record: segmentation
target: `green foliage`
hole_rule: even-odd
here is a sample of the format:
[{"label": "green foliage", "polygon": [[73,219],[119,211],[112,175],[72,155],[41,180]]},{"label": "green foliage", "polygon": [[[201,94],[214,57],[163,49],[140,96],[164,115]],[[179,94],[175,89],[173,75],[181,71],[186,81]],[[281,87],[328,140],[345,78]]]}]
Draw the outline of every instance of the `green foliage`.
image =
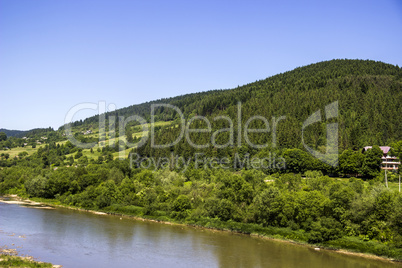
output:
[{"label": "green foliage", "polygon": [[21,152],[18,154],[19,159],[20,158],[22,158],[28,155],[29,154],[25,151]]},{"label": "green foliage", "polygon": [[220,200],[215,198],[211,198],[206,200],[205,204],[205,208],[207,216],[213,218],[218,218],[224,221],[226,221],[232,218],[234,210],[234,207],[232,202],[226,199],[222,199]]},{"label": "green foliage", "polygon": [[98,208],[102,208],[110,206],[112,204],[117,202],[120,198],[120,192],[115,183],[113,180],[107,180],[107,181],[100,184],[95,190],[97,196],[95,200],[95,203]]},{"label": "green foliage", "polygon": [[372,149],[368,149],[365,153],[364,160],[362,168],[362,172],[364,176],[370,178],[374,178],[379,173],[381,166],[381,158],[383,154],[382,150],[377,146],[373,146]]},{"label": "green foliage", "polygon": [[44,263],[31,260],[30,259],[18,256],[14,256],[5,254],[0,254],[0,267],[17,267],[38,268],[49,268],[53,267],[52,264],[48,263]]},{"label": "green foliage", "polygon": [[[391,154],[392,156],[396,156],[401,162],[402,160],[402,140],[399,141],[391,144]],[[400,170],[399,168],[399,174],[400,172],[401,168]]]},{"label": "green foliage", "polygon": [[276,225],[280,207],[281,199],[281,193],[278,188],[271,186],[262,192],[256,195],[255,199],[256,213],[257,223],[261,223],[264,226],[272,225]]},{"label": "green foliage", "polygon": [[330,217],[329,218],[325,217],[322,217],[319,221],[315,222],[312,223],[310,235],[309,242],[314,243],[319,243],[323,242],[337,239],[341,237],[343,233],[342,228],[342,224]]},{"label": "green foliage", "polygon": [[[346,149],[357,150],[365,146],[376,144],[386,145],[402,139],[402,112],[400,102],[402,98],[402,69],[393,65],[367,60],[332,60],[302,67],[230,90],[217,90],[186,95],[135,105],[107,113],[106,117],[119,115],[127,118],[133,115],[138,115],[150,122],[150,108],[153,103],[164,103],[174,105],[181,110],[187,121],[195,115],[206,116],[211,123],[212,132],[229,127],[226,120],[212,120],[218,116],[230,117],[235,127],[240,122],[243,127],[247,120],[253,116],[258,115],[267,118],[270,122],[271,132],[263,135],[256,133],[249,133],[250,141],[256,144],[272,144],[273,136],[272,117],[287,116],[278,123],[276,131],[276,143],[280,150],[288,148],[301,148],[302,124],[314,112],[323,109],[327,105],[335,101],[339,102],[339,115],[337,119],[339,126],[339,147],[342,152]],[[180,133],[179,116],[174,110],[161,107],[155,110],[155,120],[174,122],[156,129],[156,144],[166,144],[175,140]],[[305,129],[303,137],[305,142],[312,148],[325,153],[326,139],[326,123],[313,124]],[[170,151],[160,150],[156,152],[152,150],[149,138],[147,144],[135,150],[142,156],[170,156]],[[182,140],[172,150],[177,154],[187,157],[197,151]],[[200,150],[210,156],[225,156],[234,157],[235,150],[214,148],[210,145],[208,150]],[[97,115],[75,123],[75,128],[88,129],[100,122]],[[210,144],[211,136],[206,133],[192,133],[189,137],[198,144]],[[305,166],[292,165],[290,172],[301,172],[318,168],[312,162]],[[130,131],[136,131],[139,122],[130,122],[126,127],[127,139],[131,139]],[[252,156],[259,152],[248,146],[242,134],[241,141],[245,148],[240,150],[247,152]],[[227,133],[222,133],[216,136],[217,144],[226,144],[229,140]],[[237,103],[242,102],[242,121],[237,123]],[[195,128],[205,128],[205,123],[197,119],[191,127]],[[349,164],[344,167],[346,172],[355,173],[353,162],[351,169]],[[259,128],[265,127],[257,119],[252,127]],[[237,141],[236,130],[233,137]]]},{"label": "green foliage", "polygon": [[301,186],[301,175],[299,174],[295,174],[289,173],[291,174],[285,174],[283,175],[279,178],[275,180],[275,184],[278,188],[290,190],[288,191],[296,191],[300,190]]},{"label": "green foliage", "polygon": [[298,149],[286,149],[283,154],[284,159],[285,157],[286,163],[286,170],[289,172],[299,173],[303,173],[307,170],[311,170],[314,169],[314,163],[313,165],[314,160],[312,156],[308,153],[302,150]]},{"label": "green foliage", "polygon": [[78,164],[80,165],[84,165],[84,166],[88,164],[88,160],[87,156],[81,156],[78,160]]},{"label": "green foliage", "polygon": [[175,201],[174,201],[172,206],[172,210],[178,212],[183,212],[189,209],[191,209],[191,203],[189,197],[185,195],[179,195]]},{"label": "green foliage", "polygon": [[346,149],[348,150],[343,151],[341,155],[339,157],[339,171],[343,174],[347,174],[356,176],[363,171],[362,170],[363,163],[365,159],[365,155],[363,154],[359,151],[354,151],[350,149]]},{"label": "green foliage", "polygon": [[30,196],[39,197],[46,197],[47,194],[46,189],[47,183],[47,179],[44,177],[40,175],[37,176],[29,180],[25,183],[25,187],[27,192]]},{"label": "green foliage", "polygon": [[81,158],[83,156],[82,149],[79,149],[77,153],[75,154],[74,158],[77,159]]},{"label": "green foliage", "polygon": [[132,129],[130,128],[132,127],[126,127],[125,133],[127,142],[132,143],[134,142],[133,133]]},{"label": "green foliage", "polygon": [[7,136],[6,133],[2,132],[0,132],[0,141],[4,141],[7,140]]},{"label": "green foliage", "polygon": [[343,237],[338,239],[326,242],[326,244],[334,248],[347,249],[356,252],[364,252],[381,256],[385,256],[396,259],[401,259],[402,253],[402,248],[387,244],[382,243],[377,241],[366,241],[360,237]]},{"label": "green foliage", "polygon": [[[212,132],[229,127],[226,120],[212,120],[219,115],[233,118],[233,124],[243,126],[248,118],[257,114],[266,118],[287,115],[277,126],[276,145],[257,150],[245,142],[244,134],[233,133],[233,140],[241,142],[241,146],[234,144],[225,148],[219,146],[196,149],[183,139],[171,148],[154,150],[149,139],[143,146],[131,149],[141,157],[164,158],[171,160],[172,154],[191,160],[185,170],[174,166],[159,170],[152,164],[149,169],[131,168],[129,160],[113,160],[119,149],[126,149],[126,144],[98,147],[96,151],[76,148],[71,142],[56,144],[57,140],[62,139],[62,130],[38,129],[29,133],[32,140],[42,140],[44,144],[28,155],[22,151],[17,156],[2,152],[0,163],[0,194],[15,193],[31,197],[56,199],[66,205],[164,220],[170,220],[221,229],[229,229],[245,233],[257,233],[270,236],[342,247],[402,258],[402,195],[380,185],[378,177],[382,153],[378,146],[363,153],[359,150],[364,146],[375,144],[393,144],[392,154],[401,157],[402,112],[400,102],[402,95],[401,69],[391,65],[369,61],[336,60],[311,65],[231,90],[219,90],[186,95],[157,101],[171,104],[180,108],[185,116],[204,115],[212,122]],[[301,138],[302,123],[313,113],[335,100],[339,101],[339,166],[334,168],[320,162],[303,149]],[[155,111],[155,120],[166,121],[155,130],[155,144],[167,144],[176,139],[181,131],[178,113],[172,110],[161,108]],[[313,149],[325,153],[326,139],[326,123],[310,125],[305,129],[304,142]],[[106,116],[122,116],[141,115],[149,121],[150,102],[110,112]],[[197,168],[193,157],[196,152],[210,159],[227,159],[231,163],[227,169],[213,169],[205,165]],[[274,165],[268,169],[257,170],[245,164],[255,156],[266,159],[268,164],[274,158],[283,158],[286,163],[286,170]],[[97,116],[73,123],[77,139],[90,142],[94,137],[81,135],[83,129],[94,129],[99,120]],[[249,133],[249,138],[253,144],[271,144],[274,137],[271,133]],[[140,125],[130,121],[125,127],[127,142],[137,142]],[[212,138],[204,133],[192,133],[189,138],[197,144],[209,144]],[[0,148],[17,146],[24,140],[14,137],[0,141]],[[229,141],[229,134],[222,131],[213,137],[221,145]],[[324,174],[338,174],[345,176],[355,176],[349,179],[332,179]],[[205,128],[205,122],[193,121],[191,128]],[[263,123],[256,120],[249,126],[256,129],[265,127]],[[242,101],[242,117],[238,123],[237,104]],[[370,179],[369,183],[354,177]]]},{"label": "green foliage", "polygon": [[68,165],[71,165],[69,166],[73,165],[74,161],[74,159],[71,155],[69,158],[68,156],[68,163],[67,161]]},{"label": "green foliage", "polygon": [[322,175],[324,174],[320,171],[314,170],[309,170],[305,172],[304,175],[307,178],[316,178],[324,176]]},{"label": "green foliage", "polygon": [[[402,245],[401,231],[402,227],[402,198],[400,194],[390,190],[375,182],[365,184],[361,179],[338,180],[323,176],[318,172],[306,171],[307,178],[302,178],[300,174],[287,173],[270,177],[275,182],[265,181],[266,174],[255,170],[244,170],[240,172],[221,170],[205,170],[189,169],[185,175],[167,169],[154,172],[146,170],[129,169],[126,161],[114,160],[113,162],[74,167],[60,167],[56,170],[16,166],[0,170],[0,193],[10,193],[27,194],[32,197],[55,198],[64,204],[90,209],[99,209],[113,213],[120,213],[163,220],[170,220],[223,229],[229,229],[246,233],[257,233],[289,239],[325,244],[335,241],[343,245],[344,237],[354,237],[368,241],[375,241],[381,244],[370,244],[364,251],[382,252],[382,254],[399,254],[397,248]],[[381,243],[386,243],[391,251],[384,251]],[[360,248],[366,242],[362,241],[356,247]]]}]

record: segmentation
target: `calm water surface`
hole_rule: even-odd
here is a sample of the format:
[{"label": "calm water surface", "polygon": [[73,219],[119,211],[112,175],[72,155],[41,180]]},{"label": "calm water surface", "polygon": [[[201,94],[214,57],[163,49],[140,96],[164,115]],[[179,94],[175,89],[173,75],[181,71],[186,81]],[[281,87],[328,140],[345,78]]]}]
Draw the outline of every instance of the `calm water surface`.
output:
[{"label": "calm water surface", "polygon": [[149,222],[106,215],[100,215],[60,208],[50,210],[25,207],[13,204],[0,203],[0,246],[6,245],[10,248],[16,248],[20,253],[36,257],[41,261],[49,262],[67,267],[207,267],[303,267],[332,268],[347,267],[360,268],[391,267],[402,267],[402,265],[340,254],[326,251],[316,251],[310,248],[242,235]]}]

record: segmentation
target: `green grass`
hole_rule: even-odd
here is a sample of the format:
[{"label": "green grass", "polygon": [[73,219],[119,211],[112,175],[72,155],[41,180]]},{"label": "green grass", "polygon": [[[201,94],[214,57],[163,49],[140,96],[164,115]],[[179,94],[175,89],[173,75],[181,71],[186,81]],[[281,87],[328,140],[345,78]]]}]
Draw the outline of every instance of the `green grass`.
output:
[{"label": "green grass", "polygon": [[[388,182],[388,186],[391,190],[395,191],[399,191],[399,183],[397,182]],[[401,192],[402,190],[402,181],[401,183]]]},{"label": "green grass", "polygon": [[32,148],[32,146],[18,147],[10,149],[11,150],[4,151],[4,153],[8,153],[10,156],[10,158],[12,158],[16,156],[18,156],[19,153],[24,152],[24,151],[28,153],[28,155],[32,155],[34,153],[38,150],[38,148],[45,146],[43,145],[37,145],[36,148]]},{"label": "green grass", "polygon": [[[18,154],[25,151],[26,152],[30,155],[34,154],[40,147],[43,147],[47,144],[40,144],[42,145],[37,145],[36,148],[32,148],[32,146],[17,147],[15,148],[9,149],[11,150],[1,151],[1,152],[7,153],[11,156],[9,157],[12,158],[16,156],[18,156]],[[67,141],[66,139],[65,141],[61,141],[56,143],[61,145],[66,143]]]},{"label": "green grass", "polygon": [[343,237],[338,239],[330,241],[324,242],[324,246],[330,247],[336,249],[346,249],[353,252],[360,252],[372,254],[379,256],[383,256],[400,260],[402,257],[402,248],[391,248],[386,244],[376,241],[364,241],[358,237]]},{"label": "green grass", "polygon": [[120,157],[120,154],[124,152],[123,157],[123,158],[127,158],[129,155],[129,154],[132,149],[133,148],[128,148],[130,149],[127,149],[121,152],[116,152],[112,154],[114,158],[115,159]]},{"label": "green grass", "polygon": [[[32,148],[32,146],[18,147],[2,152],[9,154],[11,159],[19,155],[18,154],[22,152],[26,152],[30,155],[34,154],[40,147],[44,147],[46,144],[36,145],[36,148]],[[98,145],[101,148],[109,144],[112,140],[108,139],[104,139],[106,140],[101,144],[97,144],[93,149],[93,153],[90,152],[90,149],[83,149],[83,155],[90,159],[97,159],[103,153],[97,152]],[[143,133],[141,125],[132,127],[133,133],[133,137],[137,138],[141,138],[144,134],[147,135],[149,134],[149,130]],[[99,138],[99,128],[92,128],[92,134],[85,135],[85,137],[92,137]],[[172,121],[161,121],[159,122],[155,122],[155,127],[161,126],[165,126],[172,125]],[[77,129],[73,130],[73,134],[78,132],[80,133],[89,129],[86,128],[84,129]],[[114,142],[118,142],[119,138],[120,139],[125,142],[127,142],[126,137],[125,136],[114,139]],[[129,151],[130,153],[131,148],[124,151],[125,157],[128,157]],[[121,153],[117,152],[113,153],[113,157],[118,158]],[[61,145],[66,143],[69,140],[67,140],[56,143]],[[66,155],[66,157],[73,156],[75,155],[75,153]],[[151,125],[149,122],[147,125],[148,129],[150,129]]]},{"label": "green grass", "polygon": [[[97,151],[98,145],[101,149],[102,148],[110,144],[116,143],[120,140],[121,140],[126,143],[127,141],[125,136],[123,136],[118,138],[110,139],[106,136],[105,140],[93,147],[93,153],[90,152],[90,149],[85,149],[82,152],[84,157],[85,156],[89,159],[95,159],[95,160],[103,153]],[[149,135],[149,131],[142,131],[142,126],[135,126],[131,128],[133,131],[133,137],[137,138],[141,138],[144,135]],[[124,153],[124,158],[127,158],[129,153],[130,152],[132,148],[127,149],[123,151],[125,152],[117,152],[113,153],[113,155],[114,159],[118,158],[122,154]],[[165,121],[161,121],[159,122],[155,122],[154,126],[165,126],[172,125],[172,121],[163,122]],[[99,131],[97,128],[96,130],[92,130],[92,134],[86,135],[84,136],[89,137],[93,137],[98,138],[99,136]],[[66,157],[73,156],[76,154],[74,153],[72,154],[66,155]],[[151,125],[149,122],[147,125],[148,129],[150,129]],[[80,130],[80,132],[82,131],[84,130]]]},{"label": "green grass", "polygon": [[0,254],[0,267],[40,267],[38,268],[52,267],[52,264],[48,263],[37,262],[27,258],[17,256],[13,256],[4,254]]},{"label": "green grass", "polygon": [[[90,150],[91,149],[86,149],[82,151],[83,155],[84,156],[85,156],[89,159],[95,159],[95,160],[100,156],[102,155],[102,152],[99,152],[95,149],[94,148],[92,154]],[[67,157],[71,155],[73,155],[76,153],[72,154],[71,154],[67,156]]]}]

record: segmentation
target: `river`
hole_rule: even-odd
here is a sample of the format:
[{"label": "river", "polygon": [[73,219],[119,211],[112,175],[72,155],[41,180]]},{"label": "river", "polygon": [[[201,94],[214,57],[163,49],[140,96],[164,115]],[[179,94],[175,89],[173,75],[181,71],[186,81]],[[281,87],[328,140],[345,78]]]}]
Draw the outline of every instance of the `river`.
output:
[{"label": "river", "polygon": [[91,213],[61,208],[51,209],[42,209],[22,206],[15,204],[0,203],[0,246],[6,246],[17,249],[20,255],[26,255],[35,256],[38,260],[73,268],[86,267],[233,267],[291,267],[328,268],[351,267],[355,268],[396,267],[402,267],[400,264],[348,255],[324,250],[317,251],[308,247],[227,232],[221,232],[176,225],[171,225],[107,215],[98,215]]}]

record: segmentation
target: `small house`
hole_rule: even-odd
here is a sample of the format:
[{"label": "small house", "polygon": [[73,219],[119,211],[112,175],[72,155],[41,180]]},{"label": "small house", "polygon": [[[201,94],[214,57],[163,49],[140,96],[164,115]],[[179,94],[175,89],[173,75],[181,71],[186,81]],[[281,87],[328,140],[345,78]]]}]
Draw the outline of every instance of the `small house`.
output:
[{"label": "small house", "polygon": [[[395,156],[390,156],[389,153],[391,149],[391,147],[389,146],[380,146],[381,151],[382,149],[383,155],[381,158],[382,160],[381,169],[386,170],[398,170],[400,163],[399,159]],[[367,146],[363,148],[363,152],[365,152],[367,150],[372,148],[372,146]]]}]

